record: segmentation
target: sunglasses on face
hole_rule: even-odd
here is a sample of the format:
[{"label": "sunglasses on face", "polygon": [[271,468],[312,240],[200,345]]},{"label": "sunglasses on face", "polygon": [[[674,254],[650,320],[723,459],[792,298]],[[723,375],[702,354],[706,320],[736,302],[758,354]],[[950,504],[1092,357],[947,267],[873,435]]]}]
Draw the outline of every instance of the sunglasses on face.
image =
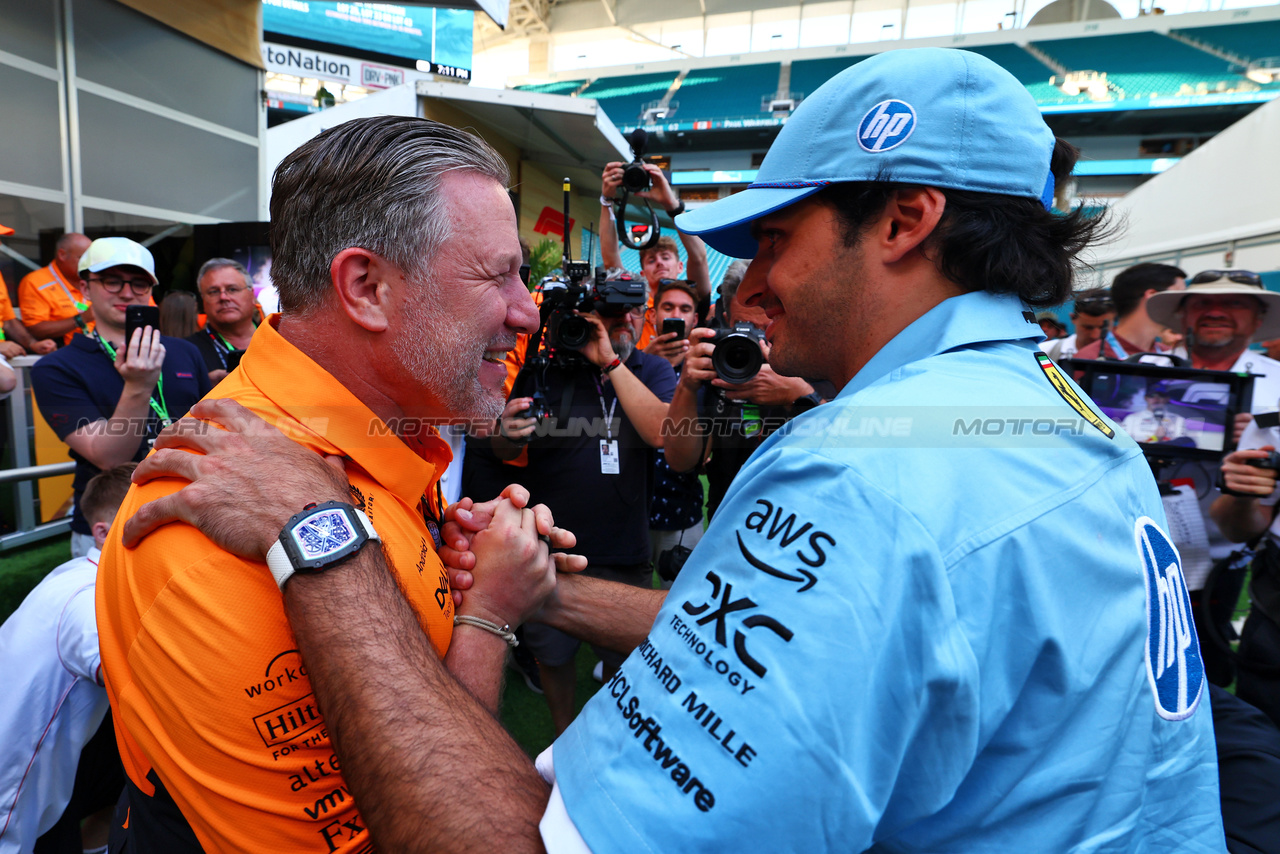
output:
[{"label": "sunglasses on face", "polygon": [[1188,284],[1202,284],[1215,282],[1224,279],[1234,283],[1250,285],[1261,288],[1262,284],[1260,275],[1254,272],[1246,270],[1206,270],[1195,275]]}]

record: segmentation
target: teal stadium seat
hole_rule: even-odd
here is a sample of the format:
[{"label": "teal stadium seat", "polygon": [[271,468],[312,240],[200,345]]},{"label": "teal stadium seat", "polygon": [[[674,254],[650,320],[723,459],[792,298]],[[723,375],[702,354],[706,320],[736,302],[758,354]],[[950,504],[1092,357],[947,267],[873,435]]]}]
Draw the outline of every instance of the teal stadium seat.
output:
[{"label": "teal stadium seat", "polygon": [[1157,33],[1147,32],[1084,38],[1063,39],[1033,43],[1043,52],[1072,71],[1090,70],[1108,73],[1108,77],[1120,73],[1161,73],[1175,70],[1180,73],[1217,79],[1232,73],[1231,63]]},{"label": "teal stadium seat", "polygon": [[1045,83],[1054,75],[1054,71],[1025,50],[1015,44],[1000,44],[996,45],[967,47],[962,49],[981,55],[995,62],[1015,76],[1022,84]]},{"label": "teal stadium seat", "polygon": [[1176,31],[1192,38],[1238,55],[1245,59],[1252,60],[1280,56],[1280,21],[1262,21],[1239,25],[1227,25],[1180,29]]},{"label": "teal stadium seat", "polygon": [[865,56],[793,61],[791,66],[790,89],[791,93],[806,96],[812,93],[829,79],[845,69],[866,58]]},{"label": "teal stadium seat", "polygon": [[581,79],[568,81],[559,81],[541,84],[533,84],[517,86],[516,90],[561,95],[571,95],[579,89],[587,81]]},{"label": "teal stadium seat", "polygon": [[599,78],[592,82],[580,96],[596,99],[614,124],[620,127],[634,127],[638,125],[645,106],[661,99],[677,77],[677,71],[664,72],[638,75],[606,77]]},{"label": "teal stadium seat", "polygon": [[762,98],[773,96],[777,92],[780,69],[780,62],[752,65],[742,65],[690,71],[673,97],[679,108],[672,118],[681,122],[762,116]]}]

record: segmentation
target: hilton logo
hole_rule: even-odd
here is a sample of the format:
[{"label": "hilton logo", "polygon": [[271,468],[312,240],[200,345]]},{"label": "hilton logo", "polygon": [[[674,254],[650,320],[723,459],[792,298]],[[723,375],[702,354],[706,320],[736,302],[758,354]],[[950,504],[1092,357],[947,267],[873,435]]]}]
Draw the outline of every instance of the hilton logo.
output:
[{"label": "hilton logo", "polygon": [[320,714],[313,694],[309,694],[299,699],[258,716],[253,719],[256,728],[265,745],[269,747],[290,741],[302,734],[323,725],[324,722]]}]

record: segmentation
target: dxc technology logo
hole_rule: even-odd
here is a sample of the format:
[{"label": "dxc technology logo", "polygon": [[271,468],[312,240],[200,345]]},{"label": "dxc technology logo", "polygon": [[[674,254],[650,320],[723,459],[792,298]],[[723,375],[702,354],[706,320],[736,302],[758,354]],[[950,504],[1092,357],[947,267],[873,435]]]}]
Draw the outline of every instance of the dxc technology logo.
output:
[{"label": "dxc technology logo", "polygon": [[859,124],[858,133],[858,143],[865,150],[873,153],[891,150],[902,144],[910,137],[916,126],[916,115],[912,106],[900,100],[890,99],[879,103],[866,113]]},{"label": "dxc technology logo", "polygon": [[1204,668],[1198,641],[1192,619],[1192,607],[1181,569],[1180,557],[1167,536],[1152,519],[1143,516],[1135,523],[1135,541],[1143,571],[1146,589],[1148,635],[1146,653],[1146,666],[1158,714],[1168,720],[1183,720],[1194,714],[1201,698],[1204,685]]}]

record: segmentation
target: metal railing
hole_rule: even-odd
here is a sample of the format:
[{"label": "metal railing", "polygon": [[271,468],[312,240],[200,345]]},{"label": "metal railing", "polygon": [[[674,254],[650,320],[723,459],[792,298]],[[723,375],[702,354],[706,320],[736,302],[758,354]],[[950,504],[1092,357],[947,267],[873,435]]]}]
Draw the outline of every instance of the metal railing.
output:
[{"label": "metal railing", "polygon": [[15,515],[15,531],[0,537],[0,552],[43,539],[68,533],[72,522],[69,516],[41,524],[37,523],[37,501],[33,481],[45,477],[74,473],[75,463],[71,461],[40,466],[32,465],[32,410],[29,400],[29,370],[39,357],[26,356],[10,360],[17,380],[17,385],[6,401],[0,404],[6,411],[9,435],[13,448],[14,467],[0,472],[0,484],[13,484]]}]

